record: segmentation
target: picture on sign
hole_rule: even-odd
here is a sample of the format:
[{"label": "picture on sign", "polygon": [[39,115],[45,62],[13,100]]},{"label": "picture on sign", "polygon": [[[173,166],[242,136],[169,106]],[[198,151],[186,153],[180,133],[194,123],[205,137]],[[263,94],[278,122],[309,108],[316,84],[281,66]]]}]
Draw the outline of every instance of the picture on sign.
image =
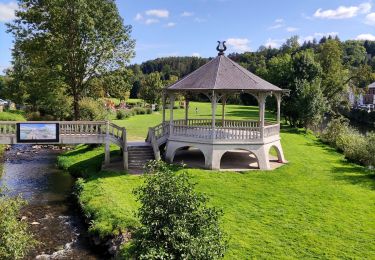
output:
[{"label": "picture on sign", "polygon": [[59,142],[59,124],[55,123],[18,123],[17,126],[17,142],[33,143],[44,142]]}]

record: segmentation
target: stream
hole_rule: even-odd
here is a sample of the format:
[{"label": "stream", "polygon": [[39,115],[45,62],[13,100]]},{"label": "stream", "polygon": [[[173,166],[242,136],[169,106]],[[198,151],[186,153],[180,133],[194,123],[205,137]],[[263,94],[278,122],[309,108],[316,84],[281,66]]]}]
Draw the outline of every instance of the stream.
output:
[{"label": "stream", "polygon": [[61,150],[48,149],[30,145],[15,145],[9,150],[5,152],[4,159],[4,171],[0,181],[0,185],[5,185],[7,189],[4,193],[9,196],[14,196],[21,195],[28,203],[21,212],[22,220],[29,223],[32,232],[39,243],[34,250],[31,251],[25,259],[84,259],[86,260],[97,259],[101,258],[93,252],[90,246],[85,224],[76,205],[72,196],[72,187],[74,183],[74,179],[67,173],[61,170],[56,167],[56,159]]}]

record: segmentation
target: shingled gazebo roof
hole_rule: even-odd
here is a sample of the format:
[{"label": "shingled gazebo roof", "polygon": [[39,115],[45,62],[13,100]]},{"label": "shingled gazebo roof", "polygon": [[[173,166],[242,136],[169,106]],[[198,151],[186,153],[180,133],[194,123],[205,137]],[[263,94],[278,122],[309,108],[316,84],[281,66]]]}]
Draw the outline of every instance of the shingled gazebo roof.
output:
[{"label": "shingled gazebo roof", "polygon": [[237,90],[253,92],[258,91],[265,91],[282,92],[282,89],[268,82],[257,76],[233,61],[229,58],[223,55],[219,55],[204,65],[167,88],[168,91],[205,91],[209,90],[228,91],[235,91]]}]

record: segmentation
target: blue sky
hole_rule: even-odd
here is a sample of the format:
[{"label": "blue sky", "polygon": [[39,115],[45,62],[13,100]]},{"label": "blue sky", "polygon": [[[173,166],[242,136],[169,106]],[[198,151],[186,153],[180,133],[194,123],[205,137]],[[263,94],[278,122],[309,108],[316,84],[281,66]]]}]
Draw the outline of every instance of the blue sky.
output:
[{"label": "blue sky", "polygon": [[[276,47],[292,35],[299,35],[302,41],[306,39],[318,38],[328,34],[337,34],[342,40],[351,39],[364,39],[375,40],[375,5],[372,1],[340,0],[306,0],[302,1],[282,0],[266,0],[260,1],[242,0],[117,0],[118,7],[125,23],[133,26],[132,36],[136,41],[136,56],[131,63],[137,63],[154,58],[166,56],[189,56],[193,55],[205,57],[216,56],[216,40],[227,40],[229,47],[229,52],[242,52],[250,50],[257,50],[260,45],[269,45]],[[12,42],[11,36],[5,33],[5,23],[13,18],[13,12],[16,7],[15,0],[0,0],[0,71],[10,65]]]}]

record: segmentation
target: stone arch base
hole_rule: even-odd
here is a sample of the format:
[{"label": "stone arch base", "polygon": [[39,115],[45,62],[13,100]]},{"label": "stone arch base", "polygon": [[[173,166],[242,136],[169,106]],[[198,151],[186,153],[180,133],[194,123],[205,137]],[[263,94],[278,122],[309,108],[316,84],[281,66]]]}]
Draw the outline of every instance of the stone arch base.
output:
[{"label": "stone arch base", "polygon": [[204,154],[205,160],[205,169],[219,170],[222,156],[227,152],[233,150],[244,150],[248,151],[252,153],[257,157],[260,170],[271,170],[269,159],[269,152],[272,147],[276,148],[278,155],[278,159],[280,163],[286,162],[280,140],[275,140],[265,144],[211,144],[188,142],[169,140],[167,144],[165,157],[167,162],[173,163],[174,158],[177,150],[184,147],[193,147],[198,149]]}]

